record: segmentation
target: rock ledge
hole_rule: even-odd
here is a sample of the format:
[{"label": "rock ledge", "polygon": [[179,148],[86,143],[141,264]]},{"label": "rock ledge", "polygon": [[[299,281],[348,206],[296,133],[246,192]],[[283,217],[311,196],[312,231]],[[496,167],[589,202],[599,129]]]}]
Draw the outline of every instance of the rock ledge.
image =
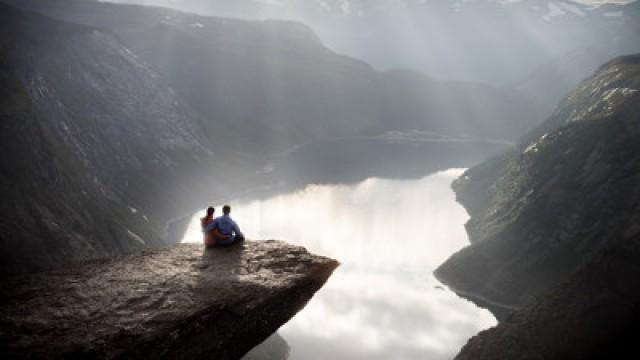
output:
[{"label": "rock ledge", "polygon": [[0,352],[9,358],[97,358],[108,359],[141,358],[238,359],[256,345],[260,343],[303,308],[317,290],[321,288],[338,264],[335,260],[312,255],[302,248],[275,241],[248,241],[240,246],[207,250],[196,244],[183,244],[158,250],[150,250],[122,257],[92,261],[62,270],[5,279],[0,286]]}]

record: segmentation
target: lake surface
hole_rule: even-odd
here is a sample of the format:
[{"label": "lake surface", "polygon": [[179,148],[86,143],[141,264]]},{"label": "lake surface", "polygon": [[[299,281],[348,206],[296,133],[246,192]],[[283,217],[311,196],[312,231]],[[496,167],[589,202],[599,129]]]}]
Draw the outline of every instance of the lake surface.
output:
[{"label": "lake surface", "polygon": [[[298,360],[329,359],[451,359],[472,335],[497,323],[492,315],[444,288],[431,273],[453,253],[469,243],[463,224],[469,219],[467,213],[456,201],[449,184],[464,170],[452,169],[417,180],[389,180],[373,178],[354,185],[310,185],[303,190],[258,201],[244,201],[233,203],[232,215],[249,239],[278,239],[304,246],[312,252],[339,260],[341,265],[327,283],[298,315],[280,329],[279,333],[290,346],[290,359]],[[184,242],[202,242],[198,219],[203,213],[197,213],[194,217],[184,237]]]}]

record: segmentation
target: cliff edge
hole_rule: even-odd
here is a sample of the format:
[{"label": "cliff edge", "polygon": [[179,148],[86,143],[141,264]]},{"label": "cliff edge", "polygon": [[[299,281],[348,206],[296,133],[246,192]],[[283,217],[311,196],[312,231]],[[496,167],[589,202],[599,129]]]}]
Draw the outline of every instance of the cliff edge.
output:
[{"label": "cliff edge", "polygon": [[302,248],[275,241],[249,241],[242,245],[228,248],[203,249],[201,245],[183,244],[158,250],[149,250],[122,257],[92,261],[64,269],[6,279],[0,286],[0,353],[13,359],[36,358],[62,359],[66,358],[137,359],[145,358],[202,359],[239,359],[252,348],[263,341],[298,312],[323,285],[338,264],[335,260],[312,255]]}]

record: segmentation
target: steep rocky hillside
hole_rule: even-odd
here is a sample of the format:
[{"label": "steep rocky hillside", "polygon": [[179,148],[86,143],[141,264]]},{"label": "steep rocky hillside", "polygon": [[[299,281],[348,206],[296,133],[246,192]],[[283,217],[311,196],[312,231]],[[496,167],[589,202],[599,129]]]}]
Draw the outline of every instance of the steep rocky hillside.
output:
[{"label": "steep rocky hillside", "polygon": [[490,307],[500,315],[530,303],[567,278],[617,241],[629,241],[640,232],[640,143],[640,55],[617,58],[601,67],[595,75],[585,81],[561,103],[551,118],[524,137],[520,145],[513,150],[467,171],[454,185],[458,199],[468,210],[472,217],[467,226],[472,245],[455,254],[436,271],[437,276],[458,292]]},{"label": "steep rocky hillside", "polygon": [[[94,28],[57,22],[38,15],[19,12],[0,4],[0,78],[2,82],[0,101],[2,152],[0,163],[2,187],[0,261],[3,272],[32,270],[50,266],[59,262],[121,252],[148,245],[162,244],[164,226],[169,217],[191,209],[198,194],[214,195],[217,186],[223,186],[233,175],[227,163],[233,159],[216,151],[195,121],[194,113],[161,81],[153,70],[112,35]],[[242,169],[239,159],[235,168]]]}]

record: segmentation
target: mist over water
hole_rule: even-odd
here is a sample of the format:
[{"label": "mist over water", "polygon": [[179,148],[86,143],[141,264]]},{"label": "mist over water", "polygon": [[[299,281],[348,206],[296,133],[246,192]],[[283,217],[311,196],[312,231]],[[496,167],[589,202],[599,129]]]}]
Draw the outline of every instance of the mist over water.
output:
[{"label": "mist over water", "polygon": [[[278,239],[304,246],[312,252],[334,258],[342,262],[339,268],[303,311],[279,330],[291,348],[291,359],[451,359],[467,340],[481,330],[496,324],[491,314],[443,289],[431,272],[450,255],[467,244],[468,240],[463,226],[469,216],[456,201],[449,185],[463,170],[453,169],[417,180],[389,180],[373,178],[354,185],[310,185],[303,190],[260,201],[247,201],[233,204],[233,215],[249,239]],[[198,220],[202,213],[194,214],[184,242],[200,242],[202,237]]]}]

